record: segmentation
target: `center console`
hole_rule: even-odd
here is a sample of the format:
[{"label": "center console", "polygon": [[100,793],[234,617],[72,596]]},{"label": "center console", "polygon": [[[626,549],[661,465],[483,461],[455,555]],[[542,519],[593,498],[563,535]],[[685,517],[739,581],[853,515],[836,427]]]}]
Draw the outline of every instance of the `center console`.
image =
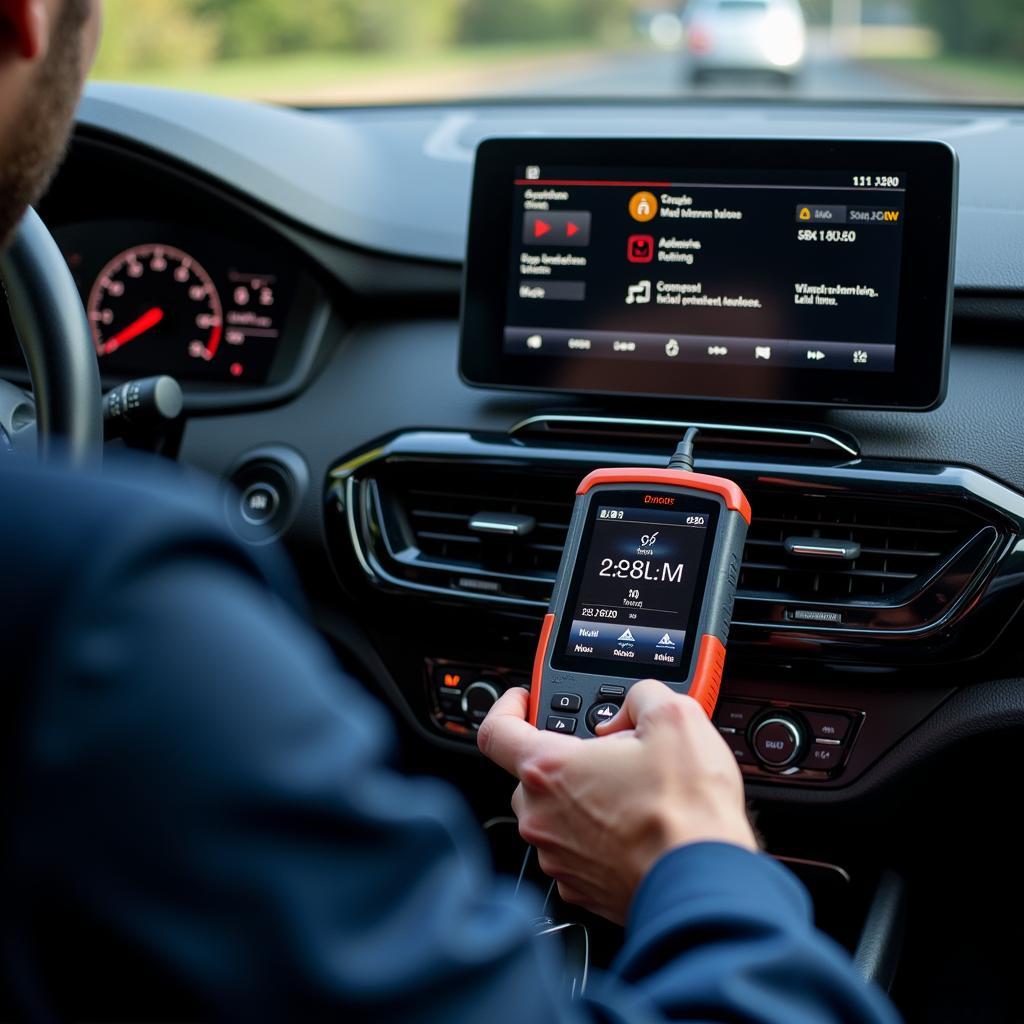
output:
[{"label": "center console", "polygon": [[[698,470],[738,481],[755,510],[741,569],[724,683],[715,721],[752,785],[838,791],[856,782],[949,696],[951,687],[936,684],[934,666],[975,663],[990,652],[1021,601],[1019,536],[1024,528],[1024,501],[1016,492],[971,469],[868,460],[850,435],[794,427],[750,428],[705,422],[696,450]],[[475,755],[475,729],[504,688],[528,685],[538,634],[559,563],[578,481],[594,466],[663,464],[670,439],[681,436],[685,423],[560,416],[526,422],[506,436],[423,430],[386,438],[332,470],[326,505],[327,535],[338,578],[373,620],[402,624],[403,645],[381,648],[401,689],[402,711],[414,728],[437,744]]]}]

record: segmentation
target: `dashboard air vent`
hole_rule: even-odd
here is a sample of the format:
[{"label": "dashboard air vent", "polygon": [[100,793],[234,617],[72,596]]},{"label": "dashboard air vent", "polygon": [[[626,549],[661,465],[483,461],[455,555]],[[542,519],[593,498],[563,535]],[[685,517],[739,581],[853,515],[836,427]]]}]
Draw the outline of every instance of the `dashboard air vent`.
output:
[{"label": "dashboard air vent", "polygon": [[[761,478],[734,474],[752,502],[753,516],[740,577],[734,618],[738,625],[904,632],[943,618],[969,590],[997,550],[1001,535],[997,527],[953,496],[848,490],[815,492],[812,488],[766,486]],[[364,568],[383,585],[542,608],[548,602],[562,554],[577,484],[589,466],[501,459],[456,460],[413,456],[380,460],[349,478],[347,501],[353,513],[351,525]]]},{"label": "dashboard air vent", "polygon": [[[533,575],[553,583],[557,573],[574,500],[575,481],[563,477],[543,478],[532,472],[465,469],[458,473],[438,472],[437,467],[409,468],[386,492],[401,506],[421,556],[427,560],[500,573]],[[501,520],[520,516],[531,525],[526,531],[484,529],[485,519]]]},{"label": "dashboard air vent", "polygon": [[[751,495],[754,517],[748,536],[739,587],[744,596],[781,596],[795,601],[840,603],[851,600],[873,602],[890,598],[928,578],[985,524],[970,512],[951,506],[863,498],[785,494],[768,492]],[[795,538],[806,542],[802,544],[788,544]]]}]

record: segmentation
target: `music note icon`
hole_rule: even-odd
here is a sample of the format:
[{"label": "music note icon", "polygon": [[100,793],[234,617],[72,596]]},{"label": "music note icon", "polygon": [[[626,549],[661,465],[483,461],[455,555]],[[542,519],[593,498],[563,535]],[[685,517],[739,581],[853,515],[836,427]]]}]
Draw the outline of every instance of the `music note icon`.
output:
[{"label": "music note icon", "polygon": [[627,304],[645,304],[651,301],[651,280],[644,280],[632,285],[628,286],[627,295],[625,300]]}]

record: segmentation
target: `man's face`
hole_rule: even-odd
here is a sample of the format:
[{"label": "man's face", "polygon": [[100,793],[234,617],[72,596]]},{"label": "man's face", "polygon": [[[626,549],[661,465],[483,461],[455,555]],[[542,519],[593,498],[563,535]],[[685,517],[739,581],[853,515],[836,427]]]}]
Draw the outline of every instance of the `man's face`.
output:
[{"label": "man's face", "polygon": [[34,62],[21,59],[12,44],[0,56],[0,90],[7,94],[0,101],[7,106],[0,121],[0,248],[5,246],[28,205],[36,201],[45,190],[62,157],[81,90],[98,42],[101,0],[48,0],[43,6],[47,36],[45,53]]}]

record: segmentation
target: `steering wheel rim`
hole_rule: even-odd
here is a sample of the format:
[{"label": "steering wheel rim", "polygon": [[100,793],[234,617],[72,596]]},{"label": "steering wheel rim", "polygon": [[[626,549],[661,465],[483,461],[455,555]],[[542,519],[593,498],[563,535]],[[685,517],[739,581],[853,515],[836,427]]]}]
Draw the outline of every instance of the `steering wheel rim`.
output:
[{"label": "steering wheel rim", "polygon": [[29,369],[35,401],[39,454],[45,460],[68,460],[76,466],[98,461],[103,441],[102,392],[95,350],[80,295],[57,243],[35,211],[28,209],[7,249],[0,252],[0,282],[6,290],[12,321]]}]

